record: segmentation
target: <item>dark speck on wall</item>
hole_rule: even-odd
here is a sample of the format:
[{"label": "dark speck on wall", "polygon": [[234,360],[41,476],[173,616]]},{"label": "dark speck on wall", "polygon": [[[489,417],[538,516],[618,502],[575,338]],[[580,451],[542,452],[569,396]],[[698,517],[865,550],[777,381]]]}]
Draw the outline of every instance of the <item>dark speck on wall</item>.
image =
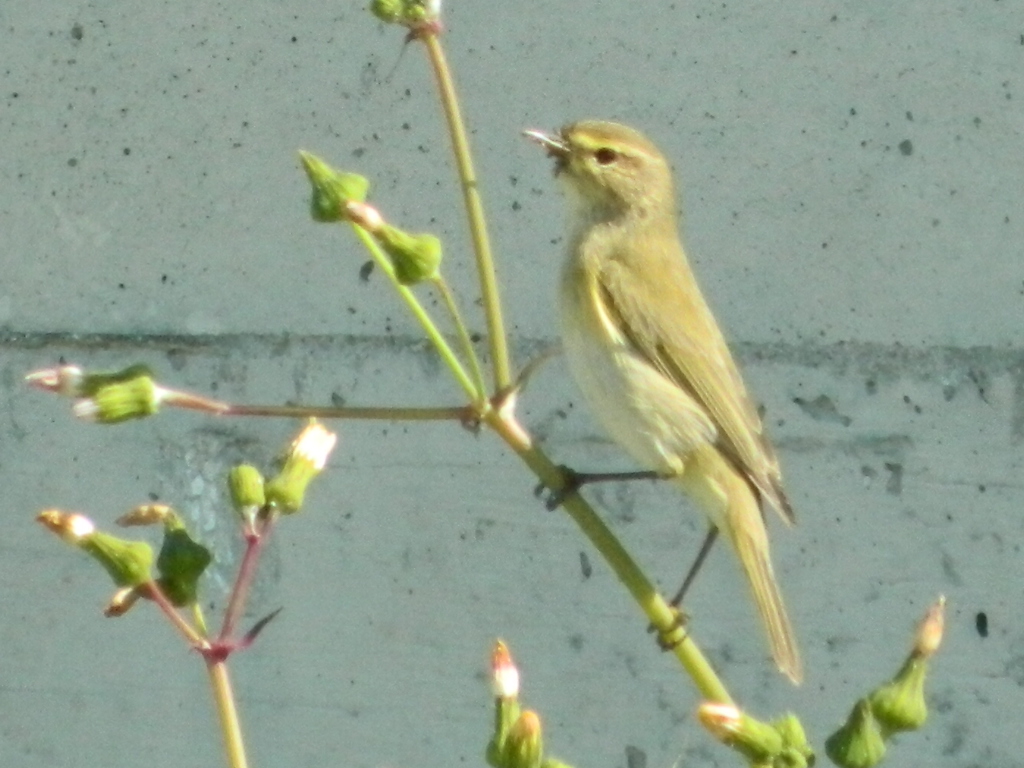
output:
[{"label": "dark speck on wall", "polygon": [[908,138],[899,143],[898,148],[902,155],[907,156],[911,155],[913,151],[913,147],[912,143]]}]

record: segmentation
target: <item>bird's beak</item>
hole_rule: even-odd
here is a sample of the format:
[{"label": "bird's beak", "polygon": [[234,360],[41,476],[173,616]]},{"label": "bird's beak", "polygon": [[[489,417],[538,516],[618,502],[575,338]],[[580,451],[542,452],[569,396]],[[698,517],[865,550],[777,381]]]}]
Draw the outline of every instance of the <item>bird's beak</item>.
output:
[{"label": "bird's beak", "polygon": [[565,155],[568,151],[568,147],[562,138],[556,134],[551,134],[536,130],[524,130],[523,135],[532,141],[536,142],[546,149],[551,156],[557,157]]},{"label": "bird's beak", "polygon": [[570,148],[563,138],[559,135],[536,130],[525,130],[522,135],[542,146],[547,152],[548,156],[555,160],[555,176],[559,175],[567,166],[570,154]]}]

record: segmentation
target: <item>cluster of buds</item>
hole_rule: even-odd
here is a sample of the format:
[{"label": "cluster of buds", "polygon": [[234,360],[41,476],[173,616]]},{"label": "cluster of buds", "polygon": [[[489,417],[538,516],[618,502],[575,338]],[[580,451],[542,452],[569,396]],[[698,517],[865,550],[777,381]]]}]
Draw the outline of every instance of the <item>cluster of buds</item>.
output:
[{"label": "cluster of buds", "polygon": [[[89,518],[81,514],[52,509],[41,512],[36,519],[66,542],[86,552],[104,568],[118,589],[105,611],[108,616],[123,616],[141,597],[157,600],[164,606],[184,607],[197,603],[199,579],[213,560],[210,551],[191,537],[181,516],[166,504],[148,504],[135,508],[117,520],[120,526],[142,526],[157,525],[163,527],[163,540],[157,557],[147,542],[120,538],[98,530]],[[230,473],[229,486],[234,504],[250,530],[258,512],[290,514],[300,510],[308,484],[322,471],[338,439],[313,418],[291,443],[280,472],[266,483],[256,468],[246,465],[237,466]],[[52,388],[56,391],[69,377],[66,368],[51,370]],[[76,373],[72,378],[80,381],[83,377]]]},{"label": "cluster of buds", "polygon": [[377,18],[386,23],[398,24],[414,30],[419,29],[427,25],[436,25],[439,21],[441,6],[441,0],[371,0],[369,9]]},{"label": "cluster of buds", "polygon": [[198,598],[198,580],[212,561],[212,555],[207,548],[192,538],[179,514],[170,507],[162,504],[151,504],[137,507],[117,520],[118,524],[125,527],[134,526],[159,525],[163,526],[163,540],[156,564],[159,575],[156,581],[157,586],[172,605],[179,607],[195,604]]},{"label": "cluster of buds", "polygon": [[826,751],[831,760],[842,768],[871,768],[883,759],[886,749],[885,742],[896,733],[918,729],[926,722],[927,714],[924,687],[929,659],[939,649],[943,633],[945,600],[941,597],[929,609],[918,627],[912,651],[895,677],[856,703],[844,725],[829,737],[826,743]]},{"label": "cluster of buds", "polygon": [[442,254],[441,242],[437,237],[428,233],[410,233],[388,224],[377,209],[365,202],[369,184],[366,178],[353,173],[338,171],[308,152],[300,152],[300,159],[312,187],[311,214],[313,219],[320,222],[332,222],[347,221],[363,229],[371,235],[390,260],[396,278],[401,285],[411,285],[438,277]]},{"label": "cluster of buds", "polygon": [[495,697],[495,730],[486,750],[487,763],[495,768],[569,768],[565,764],[555,759],[544,756],[542,727],[539,715],[533,710],[521,710],[519,703],[519,672],[506,645],[502,641],[497,641],[491,655],[492,686]]},{"label": "cluster of buds", "polygon": [[40,513],[36,519],[63,540],[87,553],[103,567],[118,588],[104,612],[111,617],[124,615],[140,598],[155,598],[157,589],[170,604],[179,607],[194,604],[197,598],[197,582],[212,560],[209,550],[191,538],[178,514],[167,505],[147,505],[138,507],[120,518],[118,524],[128,526],[160,524],[164,527],[164,536],[159,555],[155,558],[156,576],[154,578],[154,553],[148,542],[120,538],[97,530],[92,521],[83,515],[51,509]]},{"label": "cluster of buds", "polygon": [[801,724],[794,714],[787,714],[774,723],[761,722],[747,715],[732,704],[706,702],[700,705],[697,712],[698,721],[717,739],[745,756],[753,768],[774,768],[779,765],[788,768],[805,768],[814,763],[814,755]]}]

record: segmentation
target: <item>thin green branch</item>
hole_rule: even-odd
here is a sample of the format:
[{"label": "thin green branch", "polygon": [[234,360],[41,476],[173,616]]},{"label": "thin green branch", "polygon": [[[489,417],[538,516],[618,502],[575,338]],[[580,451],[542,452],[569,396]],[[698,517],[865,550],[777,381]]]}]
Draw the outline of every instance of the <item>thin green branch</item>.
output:
[{"label": "thin green branch", "polygon": [[150,581],[145,585],[148,597],[158,606],[178,632],[194,647],[199,647],[205,642],[205,638],[180,615],[175,607],[168,599],[156,581]]},{"label": "thin green branch", "polygon": [[238,404],[222,401],[181,390],[175,390],[163,387],[163,405],[202,412],[220,416],[252,416],[298,418],[322,418],[401,421],[426,421],[455,420],[466,422],[479,417],[480,406],[420,407],[338,407],[334,406]]},{"label": "thin green branch", "polygon": [[485,396],[485,392],[478,392],[476,387],[466,372],[462,364],[434,323],[431,317],[410,289],[399,282],[390,261],[371,234],[362,227],[353,222],[352,227],[357,236],[370,253],[376,264],[387,276],[401,297],[422,327],[429,339],[464,391],[473,403],[480,403]]},{"label": "thin green branch", "polygon": [[475,416],[475,411],[467,406],[408,408],[398,407],[337,407],[302,405],[287,406],[228,404],[223,404],[227,407],[218,413],[230,416],[261,416],[298,418],[309,417],[327,419],[380,420],[395,421],[466,421]]},{"label": "thin green branch", "polygon": [[[607,526],[579,494],[571,494],[561,505],[607,562],[643,611],[651,625],[668,644],[706,700],[723,703],[733,703],[729,693],[689,633],[679,626],[678,615],[668,604]],[[484,419],[537,476],[546,487],[556,491],[564,488],[566,480],[561,470],[538,448],[533,444],[528,434],[499,407],[493,411]]]},{"label": "thin green branch", "polygon": [[476,353],[470,336],[455,298],[443,277],[439,276],[432,281],[432,285],[440,294],[450,314],[466,356],[469,362],[476,385],[481,393],[485,393],[487,389],[483,376],[478,357]]},{"label": "thin green branch", "polygon": [[473,244],[487,324],[493,368],[493,381],[496,392],[506,390],[511,380],[509,356],[493,257],[483,207],[464,123],[449,66],[438,36],[438,26],[429,26],[417,32],[416,37],[424,43],[437,81],[441,103],[450,133]]},{"label": "thin green branch", "polygon": [[240,723],[226,662],[222,660],[216,661],[206,659],[207,671],[221,727],[229,768],[247,768],[247,761]]}]

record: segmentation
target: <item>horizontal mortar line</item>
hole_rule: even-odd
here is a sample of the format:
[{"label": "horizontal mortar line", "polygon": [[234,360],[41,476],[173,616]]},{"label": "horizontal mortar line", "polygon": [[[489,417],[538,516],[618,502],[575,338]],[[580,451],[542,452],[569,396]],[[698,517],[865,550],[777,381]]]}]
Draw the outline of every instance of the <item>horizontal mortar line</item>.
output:
[{"label": "horizontal mortar line", "polygon": [[[234,351],[263,347],[278,353],[289,347],[337,347],[352,346],[390,351],[407,351],[421,354],[430,350],[429,342],[422,337],[360,334],[229,333],[217,334],[153,333],[80,333],[60,331],[40,332],[0,331],[0,351],[40,350],[52,347],[68,350],[96,351],[143,350],[182,353],[230,353]],[[946,345],[918,346],[872,342],[738,342],[730,344],[738,358],[748,363],[784,364],[831,369],[886,370],[987,369],[1003,370],[1024,376],[1024,347],[983,345],[960,347]],[[516,356],[525,359],[559,343],[553,338],[517,337],[512,340]]]}]

